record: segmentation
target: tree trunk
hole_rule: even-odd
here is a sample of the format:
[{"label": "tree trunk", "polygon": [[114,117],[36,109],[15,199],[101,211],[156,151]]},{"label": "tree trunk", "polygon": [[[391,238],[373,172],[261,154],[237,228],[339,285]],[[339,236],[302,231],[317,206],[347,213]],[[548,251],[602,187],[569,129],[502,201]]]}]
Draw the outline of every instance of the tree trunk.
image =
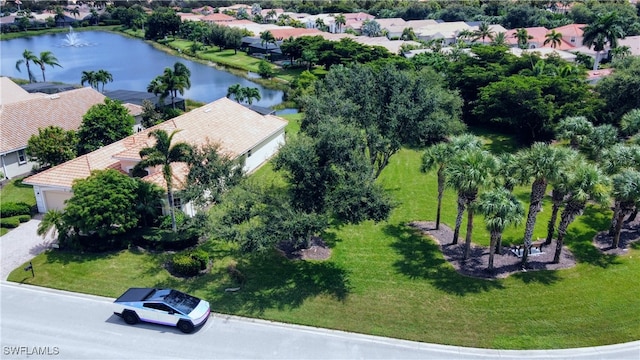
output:
[{"label": "tree trunk", "polygon": [[440,226],[441,214],[441,208],[442,200],[445,188],[445,183],[444,174],[440,173],[444,171],[441,169],[439,169],[438,174],[438,200],[437,207],[436,226],[435,230],[439,230]]},{"label": "tree trunk", "polygon": [[561,253],[563,245],[564,233],[564,232],[561,233],[559,229],[558,232],[556,247],[553,262],[551,262],[555,264],[559,263]]},{"label": "tree trunk", "polygon": [[500,255],[502,255],[503,254],[502,249],[502,234],[498,232],[495,247],[495,252]]},{"label": "tree trunk", "polygon": [[557,220],[557,216],[559,211],[560,205],[559,203],[554,203],[552,208],[552,212],[551,217],[548,223],[548,231],[546,239],[544,244],[547,245],[551,244],[551,243],[555,229],[555,225]]},{"label": "tree trunk", "polygon": [[546,191],[547,183],[545,179],[536,179],[533,184],[530,199],[530,203],[523,242],[524,251],[522,258],[522,267],[526,268],[529,250],[532,244],[532,237],[536,221],[537,215],[541,208],[541,203]]},{"label": "tree trunk", "polygon": [[581,214],[584,208],[585,204],[578,202],[568,203],[565,208],[561,216],[561,220],[558,229],[558,235],[554,257],[553,263],[559,263],[563,244],[564,237],[569,226],[578,215]]},{"label": "tree trunk", "polygon": [[458,243],[458,241],[459,233],[462,221],[463,214],[465,209],[465,204],[464,200],[461,195],[458,195],[457,208],[457,213],[456,222],[452,244],[454,245]]},{"label": "tree trunk", "polygon": [[169,209],[172,222],[172,229],[174,233],[177,232],[176,218],[175,217],[173,202],[173,192],[172,192],[170,184],[167,184],[168,188],[167,192],[168,196],[169,205]]},{"label": "tree trunk", "polygon": [[493,264],[494,262],[494,255],[496,247],[496,245],[499,241],[501,237],[500,233],[495,231],[491,231],[491,236],[489,250],[489,255],[488,270],[493,270],[494,266]]},{"label": "tree trunk", "polygon": [[468,260],[470,253],[470,249],[472,240],[473,218],[473,208],[469,202],[467,205],[467,216],[468,214],[467,223],[467,231],[465,239],[464,260]]},{"label": "tree trunk", "polygon": [[615,201],[615,202],[611,224],[608,235],[609,234],[611,236],[615,235],[615,229],[617,228],[618,218],[621,211],[621,202],[619,201]]},{"label": "tree trunk", "polygon": [[625,215],[625,211],[619,211],[618,218],[617,216],[616,222],[616,226],[614,232],[614,236],[612,244],[612,248],[614,249],[618,248],[619,244],[620,235],[623,224],[623,220]]}]

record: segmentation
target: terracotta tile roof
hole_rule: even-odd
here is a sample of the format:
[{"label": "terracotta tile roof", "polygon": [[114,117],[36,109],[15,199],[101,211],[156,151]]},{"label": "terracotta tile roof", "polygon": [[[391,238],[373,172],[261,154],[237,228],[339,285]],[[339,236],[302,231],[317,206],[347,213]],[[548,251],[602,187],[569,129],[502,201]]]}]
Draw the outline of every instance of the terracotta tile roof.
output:
[{"label": "terracotta tile roof", "polygon": [[0,153],[11,152],[25,147],[31,135],[38,133],[38,129],[53,125],[61,127],[67,130],[75,130],[80,126],[83,116],[91,106],[103,102],[106,97],[95,90],[87,87],[45,96],[4,104],[0,110]]},{"label": "terracotta tile roof", "polygon": [[287,39],[290,37],[297,38],[303,36],[310,36],[321,35],[323,32],[317,29],[297,28],[284,28],[282,29],[273,29],[269,30],[272,34],[277,40],[283,39]]},{"label": "terracotta tile roof", "polygon": [[[263,116],[227,98],[222,98],[199,108],[140,132],[90,153],[27,178],[24,182],[33,185],[71,188],[74,179],[85,178],[90,175],[91,170],[111,168],[120,169],[120,160],[140,161],[139,151],[143,148],[153,146],[156,140],[148,135],[154,129],[162,129],[170,133],[177,129],[181,130],[173,138],[173,142],[185,142],[197,146],[210,142],[220,144],[223,152],[234,157],[240,156],[283,129],[287,123],[283,118],[270,115]],[[176,187],[182,184],[187,169],[181,169],[180,164],[175,164]],[[160,175],[150,174],[145,179],[166,187],[160,171]]]},{"label": "terracotta tile roof", "polygon": [[[550,31],[544,27],[531,27],[529,28],[525,28],[528,34],[532,38],[527,41],[530,43],[538,43],[541,47],[544,42],[546,38],[546,34]],[[515,35],[518,29],[511,29],[506,32],[506,37],[507,43],[514,45],[518,45],[518,41]]]},{"label": "terracotta tile roof", "polygon": [[552,29],[559,33],[560,33],[565,37],[575,36],[576,37],[582,37],[584,32],[583,29],[586,25],[587,24],[569,24],[564,26],[558,27],[554,29]]},{"label": "terracotta tile roof", "polygon": [[235,17],[221,13],[213,13],[202,17],[203,22],[204,21],[209,22],[226,22],[235,21],[236,19]]}]

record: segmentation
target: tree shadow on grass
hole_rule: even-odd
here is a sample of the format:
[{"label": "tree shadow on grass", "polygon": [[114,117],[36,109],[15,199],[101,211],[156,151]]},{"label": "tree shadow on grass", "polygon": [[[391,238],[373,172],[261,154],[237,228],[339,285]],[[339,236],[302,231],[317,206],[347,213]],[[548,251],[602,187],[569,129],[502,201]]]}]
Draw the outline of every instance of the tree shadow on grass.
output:
[{"label": "tree shadow on grass", "polygon": [[463,296],[469,293],[477,293],[494,289],[504,288],[501,282],[467,277],[460,274],[449,264],[445,261],[438,245],[421,235],[419,231],[405,225],[387,225],[384,229],[385,233],[396,240],[390,246],[403,258],[394,263],[394,267],[401,273],[413,279],[424,279],[430,282],[439,290],[452,294]]},{"label": "tree shadow on grass", "polygon": [[341,301],[346,299],[350,290],[350,286],[347,272],[330,261],[290,261],[275,251],[264,254],[259,254],[247,256],[237,264],[237,269],[244,273],[245,281],[238,292],[225,292],[223,287],[219,287],[210,299],[212,307],[224,313],[242,313],[254,315],[263,314],[265,310],[272,309],[284,310],[300,307],[306,299],[322,295],[329,296]]},{"label": "tree shadow on grass", "polygon": [[594,246],[593,242],[594,238],[598,233],[599,229],[608,229],[611,220],[609,216],[601,207],[590,206],[585,209],[584,214],[576,220],[576,224],[568,229],[566,236],[566,244],[571,250],[578,261],[605,268],[620,263],[616,255],[604,253]]},{"label": "tree shadow on grass", "polygon": [[45,253],[47,263],[60,263],[64,265],[72,263],[80,263],[93,261],[101,259],[106,259],[111,258],[118,255],[121,251],[114,251],[94,253],[92,252],[82,252],[63,250],[54,249]]}]

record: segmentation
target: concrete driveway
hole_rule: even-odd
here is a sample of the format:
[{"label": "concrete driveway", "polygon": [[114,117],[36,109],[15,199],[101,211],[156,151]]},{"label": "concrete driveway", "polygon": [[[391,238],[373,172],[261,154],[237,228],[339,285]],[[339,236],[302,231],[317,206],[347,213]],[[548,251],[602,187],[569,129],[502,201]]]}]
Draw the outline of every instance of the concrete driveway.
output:
[{"label": "concrete driveway", "polygon": [[51,237],[43,238],[37,234],[37,228],[43,215],[38,214],[28,222],[23,224],[0,237],[0,257],[1,261],[0,272],[0,279],[5,280],[12,271],[37,255],[50,248],[53,241]]}]

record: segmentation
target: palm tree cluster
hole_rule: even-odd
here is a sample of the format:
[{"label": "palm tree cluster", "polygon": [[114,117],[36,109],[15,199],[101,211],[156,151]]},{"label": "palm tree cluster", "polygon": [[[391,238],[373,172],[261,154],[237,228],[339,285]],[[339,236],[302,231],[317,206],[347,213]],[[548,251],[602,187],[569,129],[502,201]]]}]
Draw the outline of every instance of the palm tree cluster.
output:
[{"label": "palm tree cluster", "polygon": [[[568,227],[584,210],[588,203],[607,204],[609,197],[610,173],[602,169],[606,168],[591,161],[570,147],[554,146],[544,143],[534,143],[530,148],[524,149],[513,155],[494,156],[482,148],[481,139],[471,135],[461,135],[428,147],[422,160],[422,171],[437,169],[438,181],[438,200],[436,228],[440,226],[440,208],[445,187],[450,187],[458,193],[458,208],[452,244],[457,244],[464,212],[467,211],[467,225],[463,256],[463,260],[469,259],[474,212],[478,212],[484,216],[486,227],[491,236],[488,269],[493,270],[494,254],[501,253],[501,234],[509,226],[519,224],[526,214],[523,207],[511,191],[516,184],[530,186],[529,208],[527,213],[523,241],[525,250],[522,257],[522,267],[526,268],[529,254],[532,247],[533,230],[545,196],[549,187],[553,188],[552,195],[553,211],[548,225],[547,246],[557,230],[557,240],[553,262],[559,262],[564,240]],[[630,215],[640,199],[640,173],[635,170],[614,176],[614,189],[612,193],[620,210],[613,217],[621,220],[613,231],[619,233],[623,217]],[[561,219],[556,230],[558,215]],[[606,159],[614,159],[612,155]]]},{"label": "palm tree cluster", "polygon": [[598,54],[596,57],[593,70],[597,70],[601,55],[608,43],[612,50],[618,46],[618,39],[623,38],[625,35],[620,24],[620,19],[616,12],[610,12],[610,13],[599,15],[594,22],[590,23],[584,28],[583,39],[583,44],[594,49]]},{"label": "palm tree cluster", "polygon": [[29,82],[36,82],[35,76],[31,70],[30,63],[33,63],[39,66],[42,72],[43,82],[46,82],[45,71],[45,65],[48,65],[52,67],[59,66],[57,67],[62,67],[58,62],[58,60],[51,51],[47,51],[41,52],[39,57],[29,50],[25,49],[22,55],[22,59],[19,59],[16,63],[16,68],[20,73],[21,71],[20,65],[25,64],[29,78]]},{"label": "palm tree cluster", "polygon": [[228,88],[226,96],[228,98],[232,98],[239,103],[246,102],[250,105],[252,104],[254,100],[260,100],[261,98],[260,92],[258,88],[244,87],[239,84],[234,84]]},{"label": "palm tree cluster", "polygon": [[167,96],[171,96],[171,102],[172,108],[175,108],[175,99],[179,92],[182,96],[185,90],[190,88],[191,86],[190,78],[191,74],[190,70],[181,62],[176,62],[172,68],[165,68],[163,74],[158,76],[151,81],[147,88],[147,91],[157,96],[160,95],[160,102],[164,104],[164,100]]},{"label": "palm tree cluster", "polygon": [[[102,69],[97,71],[83,71],[81,77],[81,85],[88,84],[93,88],[99,91],[104,92],[104,87],[107,82],[113,82],[113,77],[111,73]],[[102,90],[98,89],[100,84],[102,84]]]}]

